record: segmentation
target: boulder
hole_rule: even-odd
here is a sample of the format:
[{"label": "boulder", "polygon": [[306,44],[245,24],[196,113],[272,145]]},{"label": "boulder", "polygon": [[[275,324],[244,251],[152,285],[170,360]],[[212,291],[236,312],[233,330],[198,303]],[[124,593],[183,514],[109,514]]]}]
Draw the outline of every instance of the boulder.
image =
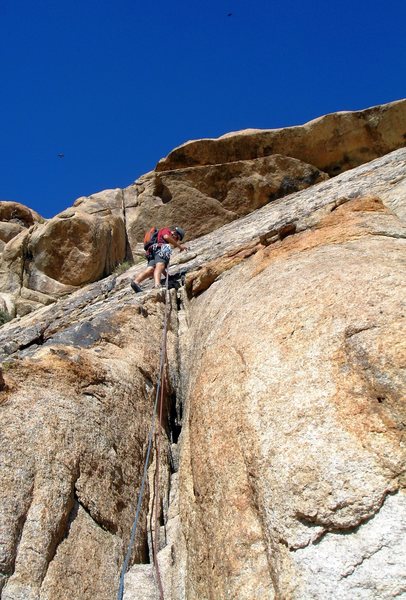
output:
[{"label": "boulder", "polygon": [[24,230],[23,226],[17,223],[7,222],[0,222],[0,240],[5,243],[9,241],[19,233]]},{"label": "boulder", "polygon": [[[62,284],[70,286],[79,286],[110,274],[115,266],[125,258],[125,233],[123,221],[120,217],[113,215],[109,209],[105,209],[100,213],[90,213],[82,209],[71,208],[50,220],[32,233],[27,249],[35,268],[46,276]],[[46,290],[35,288],[46,293],[50,293]]]},{"label": "boulder", "polygon": [[29,232],[35,224],[40,223],[44,221],[38,213],[19,203],[8,201],[0,201],[0,290],[5,293],[10,293],[17,296],[21,285],[24,268],[25,252]]},{"label": "boulder", "polygon": [[19,227],[27,228],[31,227],[34,223],[41,222],[44,220],[37,212],[18,202],[6,201],[0,201],[0,221],[4,226],[4,223],[8,223],[21,226]]},{"label": "boulder", "polygon": [[191,141],[176,148],[157,164],[156,168],[158,172],[189,167],[217,164],[251,159],[276,154],[280,154],[299,159],[316,167],[332,176],[370,161],[405,145],[406,133],[406,99],[358,111],[346,111],[329,114],[311,121],[303,125],[272,130],[263,130],[251,129],[228,134],[216,139],[206,139]]},{"label": "boulder", "polygon": [[24,268],[26,249],[29,237],[30,229],[24,229],[14,237],[6,244],[0,257],[0,290],[3,292],[13,293],[17,294],[21,288]]},{"label": "boulder", "polygon": [[91,195],[87,197],[79,197],[73,204],[74,208],[80,208],[80,210],[90,214],[98,214],[107,216],[111,213],[116,217],[123,217],[124,206],[123,201],[123,190],[119,188],[108,189]]},{"label": "boulder", "polygon": [[[2,244],[0,258],[0,288],[3,292],[11,294],[18,314],[22,315],[41,306],[44,299],[46,305],[50,298],[54,300],[62,295],[72,292],[79,287],[89,282],[95,281],[110,274],[117,265],[123,261],[126,255],[126,238],[123,211],[123,190],[107,190],[86,198],[79,198],[74,205],[46,222],[34,212],[21,205],[9,202],[0,203],[0,216],[5,220],[0,222],[0,239]],[[37,299],[19,297],[22,287],[38,292]]]}]

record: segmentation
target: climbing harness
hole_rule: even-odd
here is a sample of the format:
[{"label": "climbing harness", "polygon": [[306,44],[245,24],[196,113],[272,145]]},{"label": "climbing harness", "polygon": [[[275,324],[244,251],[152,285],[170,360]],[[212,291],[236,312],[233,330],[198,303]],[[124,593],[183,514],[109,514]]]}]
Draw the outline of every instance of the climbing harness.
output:
[{"label": "climbing harness", "polygon": [[166,261],[169,261],[172,253],[172,250],[170,244],[157,244],[153,246],[152,246],[154,253],[158,255],[161,258]]},{"label": "climbing harness", "polygon": [[[148,443],[144,466],[142,479],[137,503],[136,512],[131,531],[130,539],[126,555],[121,570],[117,600],[123,600],[124,588],[124,580],[128,567],[136,535],[137,527],[140,515],[148,468],[149,461],[152,448],[152,441],[155,433],[156,453],[155,494],[155,532],[153,546],[153,552],[154,564],[159,591],[160,600],[164,600],[163,589],[159,568],[157,554],[158,554],[159,526],[158,519],[159,485],[160,442],[161,434],[166,365],[167,361],[167,335],[169,311],[170,304],[169,299],[168,274],[167,272],[165,286],[165,309],[163,323],[163,329],[161,345],[159,371],[153,413],[148,438]],[[156,417],[159,409],[159,420],[158,431],[156,434],[155,429]]]}]

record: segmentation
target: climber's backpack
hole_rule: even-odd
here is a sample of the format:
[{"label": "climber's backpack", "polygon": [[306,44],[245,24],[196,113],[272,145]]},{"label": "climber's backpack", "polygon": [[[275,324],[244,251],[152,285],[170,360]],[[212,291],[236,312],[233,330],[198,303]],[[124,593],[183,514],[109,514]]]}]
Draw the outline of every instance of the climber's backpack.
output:
[{"label": "climber's backpack", "polygon": [[144,240],[144,249],[146,253],[148,253],[153,245],[157,243],[158,233],[158,229],[154,227],[153,227],[145,233]]}]

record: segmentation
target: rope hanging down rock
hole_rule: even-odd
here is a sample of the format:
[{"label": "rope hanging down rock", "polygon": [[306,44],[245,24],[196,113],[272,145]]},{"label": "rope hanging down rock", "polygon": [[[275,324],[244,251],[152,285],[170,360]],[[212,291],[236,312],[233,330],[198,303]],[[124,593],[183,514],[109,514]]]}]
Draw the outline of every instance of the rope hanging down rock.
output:
[{"label": "rope hanging down rock", "polygon": [[[124,579],[127,571],[135,540],[141,509],[145,486],[155,427],[157,413],[159,403],[159,426],[157,450],[157,466],[155,480],[155,494],[157,499],[159,496],[159,471],[160,449],[160,433],[162,422],[162,416],[167,350],[167,336],[169,309],[168,272],[167,272],[165,286],[165,309],[163,323],[163,329],[160,353],[160,361],[154,408],[148,438],[148,445],[144,465],[143,474],[137,504],[135,517],[132,526],[129,544],[120,575],[119,587],[117,596],[117,600],[123,600],[124,588]],[[157,556],[158,548],[158,536],[157,532],[158,524],[158,502],[156,502],[155,509],[155,540],[153,549],[154,563],[160,596],[160,600],[164,600],[162,582],[161,580]]]}]

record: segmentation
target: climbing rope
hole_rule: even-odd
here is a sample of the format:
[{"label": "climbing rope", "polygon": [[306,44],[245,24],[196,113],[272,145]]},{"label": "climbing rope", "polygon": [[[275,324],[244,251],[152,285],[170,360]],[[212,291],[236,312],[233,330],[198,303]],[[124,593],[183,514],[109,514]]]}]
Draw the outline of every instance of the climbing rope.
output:
[{"label": "climbing rope", "polygon": [[[124,588],[124,579],[127,571],[133,548],[140,515],[145,486],[155,427],[158,406],[159,404],[159,429],[157,451],[157,463],[155,481],[155,494],[157,499],[159,496],[159,471],[160,449],[160,431],[162,423],[163,401],[166,364],[166,349],[169,307],[168,273],[167,271],[165,286],[165,309],[163,323],[163,329],[160,354],[159,372],[156,391],[154,407],[148,438],[148,443],[139,495],[137,503],[136,512],[131,531],[130,539],[126,555],[123,564],[120,576],[119,586],[117,600],[123,600]],[[159,570],[157,555],[158,549],[158,537],[157,533],[158,521],[158,503],[156,500],[155,507],[155,541],[153,547],[154,563],[160,596],[160,600],[163,600],[163,588]]]},{"label": "climbing rope", "polygon": [[[154,564],[160,596],[160,600],[164,600],[163,588],[160,573],[158,559],[160,527],[158,521],[159,500],[160,496],[159,491],[159,472],[161,449],[161,436],[162,422],[163,406],[165,382],[166,366],[166,336],[163,347],[165,356],[163,363],[163,371],[160,378],[161,382],[159,409],[159,422],[158,431],[156,434],[156,468],[154,489],[155,497],[155,525],[153,549]],[[168,305],[167,298],[166,300],[166,306]]]}]

